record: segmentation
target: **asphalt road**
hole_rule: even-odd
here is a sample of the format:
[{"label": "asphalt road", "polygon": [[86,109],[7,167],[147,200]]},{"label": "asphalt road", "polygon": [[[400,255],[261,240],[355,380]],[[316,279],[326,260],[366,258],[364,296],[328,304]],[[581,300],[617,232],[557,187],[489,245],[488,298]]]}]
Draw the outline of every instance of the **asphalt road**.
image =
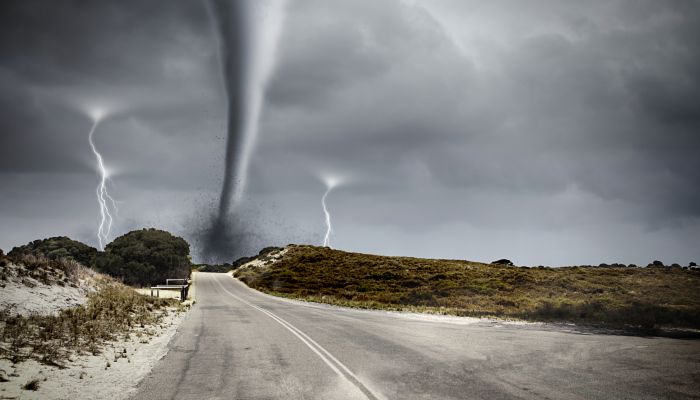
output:
[{"label": "asphalt road", "polygon": [[277,298],[254,291],[225,274],[199,273],[196,279],[197,302],[170,343],[170,351],[139,385],[135,399],[632,399],[700,399],[700,341],[690,339],[650,338],[591,333],[547,325],[528,325],[359,310],[304,303]]}]

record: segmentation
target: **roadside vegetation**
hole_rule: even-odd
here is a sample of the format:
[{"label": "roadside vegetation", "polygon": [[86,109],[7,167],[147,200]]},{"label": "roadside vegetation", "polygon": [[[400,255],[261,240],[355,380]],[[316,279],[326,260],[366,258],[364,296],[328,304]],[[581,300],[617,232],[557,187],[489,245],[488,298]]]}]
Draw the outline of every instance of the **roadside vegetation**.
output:
[{"label": "roadside vegetation", "polygon": [[270,246],[272,247],[266,247],[259,251],[258,255],[252,256],[240,257],[232,263],[216,264],[197,264],[192,266],[193,270],[200,272],[226,273],[254,260],[266,260],[268,254],[282,250],[282,248]]},{"label": "roadside vegetation", "polygon": [[[81,255],[85,249],[66,238],[54,238],[33,242],[19,250],[14,250],[5,257],[0,250],[0,292],[10,285],[26,287],[28,291],[44,288],[43,297],[65,292],[51,292],[52,287],[74,288],[85,292],[82,303],[74,307],[60,308],[55,312],[32,311],[28,314],[17,313],[11,308],[0,308],[0,358],[9,360],[14,363],[32,359],[44,364],[62,367],[75,355],[86,354],[98,354],[108,342],[137,336],[146,340],[157,333],[156,327],[171,313],[185,310],[178,300],[164,299],[141,295],[115,278],[102,274],[76,261],[75,257],[60,257],[50,258],[41,253],[45,250],[51,254],[56,251],[56,239],[78,249]],[[152,230],[144,230],[138,235],[126,235],[114,241],[107,249],[127,261],[126,266],[135,260],[142,263],[168,263],[176,256],[185,278],[189,273],[188,244],[183,240]],[[180,247],[173,250],[173,245]]]},{"label": "roadside vegetation", "polygon": [[169,278],[185,279],[190,275],[191,263],[189,257],[190,248],[188,243],[182,238],[174,236],[168,232],[151,228],[132,231],[117,238],[106,246],[105,251],[97,254],[94,267],[98,271],[107,274],[129,285],[138,286],[149,286],[154,284],[163,283]]},{"label": "roadside vegetation", "polygon": [[[106,342],[134,335],[145,336],[152,334],[149,328],[160,322],[169,312],[179,310],[181,306],[178,301],[148,297],[137,293],[132,289],[106,276],[93,273],[91,277],[97,289],[88,295],[86,304],[62,310],[55,315],[12,315],[6,310],[0,310],[0,358],[4,358],[16,363],[28,359],[33,359],[45,364],[61,367],[72,355],[88,353],[99,354],[102,347]],[[75,285],[86,276],[85,268],[71,260],[66,262],[27,256],[26,275],[42,279],[49,284],[61,283],[69,285]]]},{"label": "roadside vegetation", "polygon": [[346,252],[319,247],[290,245],[285,255],[275,262],[248,264],[236,270],[235,276],[251,287],[274,295],[346,306],[365,308],[415,311],[478,317],[489,316],[540,321],[565,321],[606,326],[667,327],[700,328],[700,271],[694,268],[668,267],[659,262],[643,268],[619,265],[581,266],[554,268],[538,267],[531,268],[511,266],[507,263],[491,264],[457,260],[439,260],[404,257],[390,257]]},{"label": "roadside vegetation", "polygon": [[183,239],[165,231],[150,228],[132,231],[117,238],[106,246],[104,252],[66,237],[55,237],[33,241],[25,245],[13,248],[7,255],[10,260],[22,261],[25,256],[33,256],[55,261],[64,260],[72,260],[97,271],[111,276],[128,285],[139,286],[148,286],[164,282],[168,278],[188,278],[191,268],[189,244]]},{"label": "roadside vegetation", "polygon": [[98,250],[92,247],[64,236],[58,236],[45,239],[35,240],[25,245],[19,246],[12,249],[7,256],[12,259],[23,259],[21,258],[28,255],[44,257],[50,260],[73,260],[83,265],[88,266],[93,265]]}]

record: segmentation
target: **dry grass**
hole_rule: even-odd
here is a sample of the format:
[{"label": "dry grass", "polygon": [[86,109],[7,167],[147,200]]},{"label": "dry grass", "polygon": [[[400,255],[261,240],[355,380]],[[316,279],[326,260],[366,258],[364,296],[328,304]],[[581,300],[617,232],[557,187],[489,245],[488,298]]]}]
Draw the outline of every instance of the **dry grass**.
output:
[{"label": "dry grass", "polygon": [[236,276],[251,287],[276,295],[355,307],[431,312],[467,316],[492,316],[542,321],[567,321],[614,326],[640,326],[646,328],[665,326],[700,328],[700,271],[677,268],[575,267],[549,268],[523,268],[454,260],[438,260],[401,257],[387,257],[346,252],[311,246],[292,246],[281,260],[258,268],[244,267],[236,271]]},{"label": "dry grass", "polygon": [[161,321],[167,311],[166,307],[171,306],[179,307],[179,302],[175,301],[144,296],[110,278],[99,276],[96,279],[98,290],[88,296],[87,304],[74,308],[62,310],[58,315],[11,316],[7,314],[0,314],[0,357],[16,362],[31,358],[46,364],[60,366],[73,354],[86,352],[98,354],[102,345],[108,341],[142,330]]},{"label": "dry grass", "polygon": [[24,255],[13,263],[8,259],[4,257],[0,257],[0,282],[11,280],[23,281],[23,278],[32,278],[44,284],[50,285],[69,286],[78,287],[82,282],[91,278],[95,275],[94,271],[71,259],[59,259],[55,260],[29,254]]}]

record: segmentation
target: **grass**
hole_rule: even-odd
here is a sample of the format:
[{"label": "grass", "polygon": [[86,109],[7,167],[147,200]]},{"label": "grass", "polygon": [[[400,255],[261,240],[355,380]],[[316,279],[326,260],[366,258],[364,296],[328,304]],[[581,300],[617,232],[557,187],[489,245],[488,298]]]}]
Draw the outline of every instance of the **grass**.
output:
[{"label": "grass", "polygon": [[540,321],[566,321],[606,326],[667,327],[700,328],[700,271],[687,269],[660,267],[634,268],[617,266],[593,267],[530,268],[488,264],[457,260],[440,260],[403,257],[389,257],[346,252],[311,246],[291,246],[287,254],[279,261],[255,268],[247,267],[239,268],[234,275],[251,287],[274,295],[353,307],[426,312],[464,316],[490,316]]},{"label": "grass", "polygon": [[131,332],[140,330],[159,323],[166,314],[169,306],[179,306],[179,301],[154,298],[138,294],[132,289],[107,277],[96,277],[98,291],[89,295],[87,304],[63,310],[57,315],[12,316],[6,313],[0,315],[0,357],[16,362],[28,359],[34,359],[45,364],[60,366],[75,353],[88,353],[99,354],[102,345],[109,341],[128,336]]},{"label": "grass", "polygon": [[6,257],[0,256],[0,283],[13,279],[22,281],[26,285],[32,285],[26,278],[32,278],[44,284],[50,285],[67,286],[77,287],[81,280],[85,280],[95,275],[94,271],[71,259],[49,259],[44,257],[27,254],[17,258],[13,261]]},{"label": "grass", "polygon": [[22,385],[22,389],[32,391],[36,391],[38,390],[40,385],[40,381],[38,379],[34,379]]}]

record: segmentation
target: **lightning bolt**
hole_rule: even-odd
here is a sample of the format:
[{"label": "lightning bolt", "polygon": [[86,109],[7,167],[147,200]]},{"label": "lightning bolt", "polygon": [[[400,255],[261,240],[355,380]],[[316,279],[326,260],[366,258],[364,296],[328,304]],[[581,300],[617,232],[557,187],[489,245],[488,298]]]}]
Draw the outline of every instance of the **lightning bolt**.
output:
[{"label": "lightning bolt", "polygon": [[97,198],[100,210],[101,220],[98,229],[97,234],[100,250],[103,250],[105,245],[108,241],[114,219],[110,210],[110,206],[115,212],[115,216],[118,212],[118,208],[116,202],[108,192],[107,183],[109,179],[109,174],[107,169],[104,164],[102,155],[98,151],[94,143],[93,137],[97,127],[104,116],[103,112],[99,110],[95,110],[90,112],[93,124],[89,133],[89,144],[97,160],[97,164],[100,172],[100,181],[96,189]]},{"label": "lightning bolt", "polygon": [[323,247],[330,247],[330,236],[332,232],[332,228],[330,214],[327,208],[326,199],[328,195],[332,189],[332,187],[328,187],[322,198],[322,205],[325,216],[326,228],[327,226],[326,233],[324,238]]},{"label": "lightning bolt", "polygon": [[337,186],[343,183],[343,182],[339,177],[327,175],[323,175],[319,178],[324,182],[326,186],[326,190],[321,200],[323,211],[325,216],[326,230],[323,243],[323,247],[330,247],[330,237],[333,231],[331,221],[331,217],[327,207],[326,200],[331,191]]}]

